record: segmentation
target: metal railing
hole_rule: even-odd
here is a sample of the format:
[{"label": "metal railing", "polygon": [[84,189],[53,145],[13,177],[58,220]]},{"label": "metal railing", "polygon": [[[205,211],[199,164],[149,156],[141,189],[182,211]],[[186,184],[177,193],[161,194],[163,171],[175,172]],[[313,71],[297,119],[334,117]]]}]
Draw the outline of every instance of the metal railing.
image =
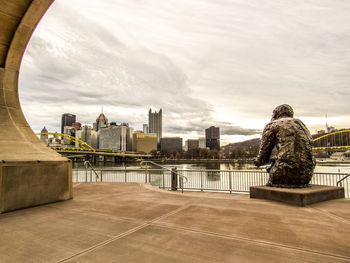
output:
[{"label": "metal railing", "polygon": [[337,181],[337,186],[342,186],[342,182],[350,176],[350,174],[348,174],[341,179]]},{"label": "metal railing", "polygon": [[[259,170],[219,170],[197,169],[179,169],[175,172],[178,174],[178,184],[180,189],[196,191],[219,191],[231,193],[248,193],[251,186],[263,185],[267,183],[269,176],[267,172]],[[139,168],[129,168],[126,167],[122,168],[96,169],[90,178],[86,177],[86,169],[73,169],[73,182],[93,182],[98,180],[102,182],[130,182],[149,183],[164,189],[171,189],[172,170],[167,167],[165,169]],[[342,183],[344,187],[345,195],[348,199],[350,196],[350,175],[343,173],[315,173],[310,183],[321,185],[336,186]],[[186,182],[181,183],[181,178],[186,178]]]},{"label": "metal railing", "polygon": [[[151,164],[160,168],[171,172],[172,176],[172,183],[171,188],[172,190],[176,190],[179,183],[183,194],[184,187],[184,184],[188,182],[188,181],[187,177],[182,175],[183,174],[179,174],[177,168],[171,168],[171,169],[164,166],[158,164],[152,161],[141,161],[140,163],[140,167],[148,169],[148,168],[147,164]],[[174,176],[177,176],[177,180],[175,177],[176,182],[178,179],[179,181],[174,183]],[[146,164],[146,167],[143,166]],[[185,183],[184,181],[185,178]]]},{"label": "metal railing", "polygon": [[89,161],[85,161],[84,164],[85,169],[86,173],[85,172],[86,176],[86,183],[88,180],[87,181],[88,175],[88,170],[90,167],[90,181],[92,181],[92,171],[95,174],[96,178],[96,182],[98,181],[99,177],[99,176],[96,171],[92,165]]}]

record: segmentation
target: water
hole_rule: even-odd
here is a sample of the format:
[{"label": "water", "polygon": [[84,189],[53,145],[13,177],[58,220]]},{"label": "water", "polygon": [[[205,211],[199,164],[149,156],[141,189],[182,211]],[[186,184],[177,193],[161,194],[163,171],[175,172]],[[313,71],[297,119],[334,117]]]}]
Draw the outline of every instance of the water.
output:
[{"label": "water", "polygon": [[[189,162],[187,163],[180,163],[182,164],[176,163],[172,164],[166,163],[167,164],[160,163],[162,166],[170,168],[175,167],[179,169],[195,169],[218,170],[258,170],[265,171],[265,167],[256,168],[253,164],[249,163],[193,163]],[[319,173],[345,173],[350,174],[350,163],[335,163],[333,164],[317,164],[315,168],[314,172]],[[94,167],[100,169],[117,167],[118,168],[124,167],[131,168],[136,168],[134,169],[140,168],[140,162],[124,162],[118,163],[112,164],[114,163],[109,163],[103,164],[102,162],[94,165]],[[74,163],[73,168],[83,168],[83,163]]]}]

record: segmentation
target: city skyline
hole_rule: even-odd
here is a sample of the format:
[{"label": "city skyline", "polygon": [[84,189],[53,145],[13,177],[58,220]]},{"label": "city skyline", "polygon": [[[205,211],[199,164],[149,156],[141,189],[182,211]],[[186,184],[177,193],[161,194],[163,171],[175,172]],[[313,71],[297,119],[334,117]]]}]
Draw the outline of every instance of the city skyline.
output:
[{"label": "city skyline", "polygon": [[62,0],[54,3],[40,23],[29,44],[23,60],[20,76],[20,95],[22,108],[31,127],[38,132],[44,125],[50,129],[59,129],[56,123],[62,112],[71,112],[84,118],[80,122],[87,123],[98,115],[102,105],[110,119],[127,123],[139,130],[145,122],[148,108],[163,108],[164,136],[179,136],[185,139],[200,137],[204,129],[213,125],[221,127],[223,144],[253,138],[269,122],[273,108],[286,102],[294,108],[296,117],[302,119],[312,133],[325,127],[325,115],[328,114],[328,124],[340,128],[349,128],[350,118],[347,103],[349,99],[350,43],[350,3],[346,1],[303,1],[287,2],[240,0],[230,2],[192,1],[169,1],[162,3],[155,1],[100,1],[98,5],[77,0],[73,2]]}]

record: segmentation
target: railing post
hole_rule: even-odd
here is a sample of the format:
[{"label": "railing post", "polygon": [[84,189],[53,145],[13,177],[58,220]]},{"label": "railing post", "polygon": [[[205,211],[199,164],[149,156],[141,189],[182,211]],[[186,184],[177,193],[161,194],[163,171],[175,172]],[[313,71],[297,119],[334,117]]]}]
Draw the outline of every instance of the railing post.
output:
[{"label": "railing post", "polygon": [[164,190],[165,186],[165,182],[163,181],[165,181],[164,174],[164,169],[162,169],[162,186]]},{"label": "railing post", "polygon": [[148,168],[146,166],[145,173],[145,183],[147,183],[147,172]]},{"label": "railing post", "polygon": [[231,169],[229,169],[229,185],[230,193],[232,193],[232,180],[231,173]]},{"label": "railing post", "polygon": [[201,173],[200,171],[201,176],[200,179],[201,183],[201,187],[200,188],[203,193],[203,168],[201,168]]},{"label": "railing post", "polygon": [[126,166],[124,166],[125,170],[125,182],[127,182],[127,175],[126,170]]},{"label": "railing post", "polygon": [[177,189],[177,168],[172,168],[171,171],[172,169],[171,176],[171,189],[172,191],[176,191]]},{"label": "railing post", "polygon": [[102,183],[103,179],[103,169],[101,169],[101,178],[100,180]]}]

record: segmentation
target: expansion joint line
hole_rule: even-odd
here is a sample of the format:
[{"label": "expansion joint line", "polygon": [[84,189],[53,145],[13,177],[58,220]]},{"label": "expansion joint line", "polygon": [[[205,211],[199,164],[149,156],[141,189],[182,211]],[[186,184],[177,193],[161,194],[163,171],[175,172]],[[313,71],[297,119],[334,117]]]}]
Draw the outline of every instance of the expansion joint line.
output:
[{"label": "expansion joint line", "polygon": [[340,255],[335,255],[309,249],[299,248],[301,247],[295,247],[287,245],[265,241],[241,237],[222,234],[206,231],[188,228],[186,227],[175,226],[164,223],[156,223],[152,225],[162,228],[166,228],[169,229],[189,232],[196,233],[209,236],[222,238],[240,241],[255,243],[261,245],[276,247],[286,249],[298,251],[317,255],[320,255],[336,259],[341,259],[350,262],[350,258]]},{"label": "expansion joint line", "polygon": [[70,261],[72,259],[83,255],[97,249],[126,236],[127,236],[135,232],[155,223],[155,222],[168,217],[177,213],[191,206],[195,202],[190,202],[168,213],[146,222],[138,226],[120,234],[102,242],[90,247],[70,256],[60,260],[56,263],[66,262]]},{"label": "expansion joint line", "polygon": [[339,216],[332,213],[319,208],[313,207],[308,207],[310,208],[318,211],[329,217],[338,221],[341,221],[343,223],[350,224],[350,220],[347,219]]}]

